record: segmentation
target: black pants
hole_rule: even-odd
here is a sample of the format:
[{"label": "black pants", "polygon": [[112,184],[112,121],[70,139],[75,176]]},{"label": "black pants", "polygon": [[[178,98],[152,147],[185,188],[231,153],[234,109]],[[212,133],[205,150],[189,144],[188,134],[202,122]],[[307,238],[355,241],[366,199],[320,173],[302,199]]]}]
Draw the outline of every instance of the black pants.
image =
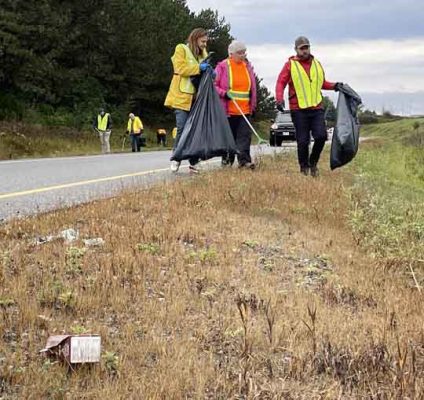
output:
[{"label": "black pants", "polygon": [[164,145],[162,146],[166,147],[166,135],[158,134],[157,135],[157,145]]},{"label": "black pants", "polygon": [[[244,116],[230,116],[228,119],[236,143],[236,147],[239,153],[238,156],[238,162],[241,167],[247,163],[251,163],[250,149],[251,145],[251,138],[252,134],[249,126],[243,117]],[[227,158],[223,158],[223,162],[232,165],[235,160],[235,154],[229,154]],[[248,119],[250,116],[247,116]]]},{"label": "black pants", "polygon": [[[324,115],[324,110],[320,109],[309,109],[305,110],[295,110],[291,112],[293,122],[296,129],[296,135],[298,150],[298,157],[300,168],[306,168],[317,165],[324,146],[327,139],[327,134]],[[309,147],[311,139],[311,134],[314,139],[314,143],[311,154],[309,156]]]}]

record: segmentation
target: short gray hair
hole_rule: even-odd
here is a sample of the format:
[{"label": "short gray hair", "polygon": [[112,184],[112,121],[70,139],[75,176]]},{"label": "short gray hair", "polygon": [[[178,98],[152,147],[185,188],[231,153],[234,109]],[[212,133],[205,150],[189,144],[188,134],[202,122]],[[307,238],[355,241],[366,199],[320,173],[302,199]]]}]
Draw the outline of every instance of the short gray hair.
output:
[{"label": "short gray hair", "polygon": [[229,45],[228,51],[229,55],[231,55],[238,52],[243,50],[247,50],[247,49],[246,45],[243,42],[235,40]]}]

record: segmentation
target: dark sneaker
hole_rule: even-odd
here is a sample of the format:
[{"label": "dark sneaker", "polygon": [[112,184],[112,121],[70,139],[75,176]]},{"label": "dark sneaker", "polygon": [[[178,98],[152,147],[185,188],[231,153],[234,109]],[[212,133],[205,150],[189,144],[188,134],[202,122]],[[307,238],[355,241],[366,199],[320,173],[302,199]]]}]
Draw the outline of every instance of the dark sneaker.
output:
[{"label": "dark sneaker", "polygon": [[232,164],[231,160],[224,158],[223,158],[221,162],[222,167],[232,167],[233,163]]},{"label": "dark sneaker", "polygon": [[309,175],[309,168],[305,167],[302,167],[300,171],[301,174],[307,176]]},{"label": "dark sneaker", "polygon": [[256,166],[254,163],[246,162],[248,163],[242,164],[238,167],[241,169],[248,169],[253,170],[257,167]]},{"label": "dark sneaker", "polygon": [[319,177],[319,170],[317,166],[315,165],[316,166],[311,166],[311,176],[315,178],[318,177]]}]

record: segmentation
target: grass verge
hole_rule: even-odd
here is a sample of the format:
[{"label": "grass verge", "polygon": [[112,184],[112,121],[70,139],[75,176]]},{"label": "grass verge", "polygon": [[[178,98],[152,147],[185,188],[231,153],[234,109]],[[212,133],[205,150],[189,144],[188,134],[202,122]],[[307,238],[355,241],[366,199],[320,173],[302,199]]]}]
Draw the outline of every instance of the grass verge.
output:
[{"label": "grass verge", "polygon": [[[424,390],[424,297],[402,276],[384,268],[351,230],[351,187],[355,180],[353,169],[327,174],[316,180],[299,175],[293,156],[284,156],[263,160],[255,172],[224,170],[103,201],[26,220],[14,221],[0,227],[0,325],[0,395],[8,399],[74,398],[83,399],[277,399],[376,399],[419,398]],[[46,360],[38,355],[49,334],[74,331],[102,334],[104,351],[102,364],[94,368],[81,368],[70,374],[62,364]],[[103,237],[105,246],[85,249],[82,240],[68,245],[60,240],[36,246],[33,239],[72,227],[80,231],[81,238]]]},{"label": "grass verge", "polygon": [[[27,158],[89,155],[99,154],[101,151],[100,141],[97,135],[92,131],[78,131],[74,129],[61,127],[49,127],[38,125],[29,125],[21,123],[7,123],[3,122],[0,126],[0,160]],[[121,152],[123,143],[124,136],[122,132],[113,131],[111,138],[111,146],[112,152]],[[156,146],[156,134],[152,131],[146,128],[147,142],[147,146],[144,150],[161,150],[164,148]],[[127,137],[124,151],[130,151],[131,144]],[[173,140],[168,137],[168,141]]]},{"label": "grass verge", "polygon": [[359,243],[367,248],[388,268],[392,268],[399,273],[413,274],[414,269],[418,271],[417,280],[410,282],[416,286],[422,287],[424,280],[424,167],[424,127],[421,131],[415,127],[417,122],[423,125],[423,120],[407,120],[378,125],[366,129],[365,134],[368,129],[374,138],[367,146],[367,151],[360,152],[357,162],[358,172],[353,192],[353,202],[352,223],[355,234]]}]

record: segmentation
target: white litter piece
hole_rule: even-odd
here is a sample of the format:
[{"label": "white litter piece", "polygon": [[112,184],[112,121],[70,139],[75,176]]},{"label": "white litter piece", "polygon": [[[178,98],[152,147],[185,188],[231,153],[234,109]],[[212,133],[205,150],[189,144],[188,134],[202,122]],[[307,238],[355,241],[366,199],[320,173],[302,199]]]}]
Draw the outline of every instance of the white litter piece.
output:
[{"label": "white litter piece", "polygon": [[34,244],[37,245],[42,245],[57,240],[62,239],[66,242],[65,243],[69,244],[79,239],[79,232],[74,229],[70,228],[70,229],[63,230],[59,235],[51,235],[38,237],[34,240]]},{"label": "white litter piece", "polygon": [[83,242],[86,247],[100,247],[105,245],[105,240],[102,238],[95,238],[91,239],[84,239]]},{"label": "white litter piece", "polygon": [[66,243],[71,243],[79,239],[79,232],[71,228],[72,229],[68,229],[61,232],[59,236],[60,237],[64,239]]}]

